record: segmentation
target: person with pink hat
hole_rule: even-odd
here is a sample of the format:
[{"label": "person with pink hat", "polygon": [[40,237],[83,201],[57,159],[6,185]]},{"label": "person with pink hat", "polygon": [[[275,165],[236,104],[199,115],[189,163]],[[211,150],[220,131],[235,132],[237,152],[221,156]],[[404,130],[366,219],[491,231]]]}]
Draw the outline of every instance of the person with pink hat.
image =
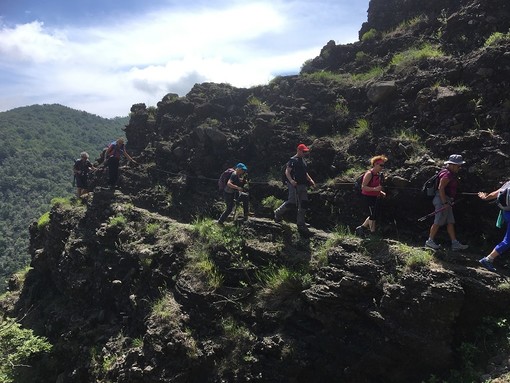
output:
[{"label": "person with pink hat", "polygon": [[310,150],[305,144],[302,143],[297,146],[297,152],[287,163],[285,172],[287,187],[288,185],[288,199],[278,208],[274,211],[274,219],[276,223],[281,222],[283,216],[286,211],[297,206],[297,222],[298,230],[303,231],[308,231],[305,220],[305,216],[308,205],[308,195],[307,190],[308,186],[313,186],[316,184],[307,171],[307,165],[304,158],[308,154]]}]

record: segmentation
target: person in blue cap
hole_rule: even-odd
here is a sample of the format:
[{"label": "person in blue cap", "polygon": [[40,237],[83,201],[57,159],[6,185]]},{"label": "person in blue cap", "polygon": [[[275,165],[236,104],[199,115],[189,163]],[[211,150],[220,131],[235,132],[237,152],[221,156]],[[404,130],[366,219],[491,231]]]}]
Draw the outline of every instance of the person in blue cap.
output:
[{"label": "person in blue cap", "polygon": [[226,204],[226,208],[217,221],[221,226],[233,210],[235,201],[241,202],[243,206],[244,221],[248,221],[249,206],[248,193],[243,191],[243,188],[246,184],[245,174],[248,170],[246,165],[243,163],[238,163],[235,167],[235,169],[230,176],[223,190],[223,196]]}]

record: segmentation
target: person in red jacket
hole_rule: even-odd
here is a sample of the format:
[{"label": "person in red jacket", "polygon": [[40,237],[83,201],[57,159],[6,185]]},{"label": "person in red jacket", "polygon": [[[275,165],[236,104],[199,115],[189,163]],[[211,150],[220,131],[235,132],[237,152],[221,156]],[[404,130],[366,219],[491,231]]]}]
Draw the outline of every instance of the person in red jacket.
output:
[{"label": "person in red jacket", "polygon": [[361,192],[369,213],[363,224],[357,227],[356,228],[355,232],[357,236],[364,237],[367,230],[373,234],[376,229],[376,221],[379,215],[379,208],[380,200],[386,196],[386,193],[382,190],[383,176],[383,171],[388,158],[383,155],[379,155],[372,157],[370,161],[372,168],[366,171],[362,181]]}]

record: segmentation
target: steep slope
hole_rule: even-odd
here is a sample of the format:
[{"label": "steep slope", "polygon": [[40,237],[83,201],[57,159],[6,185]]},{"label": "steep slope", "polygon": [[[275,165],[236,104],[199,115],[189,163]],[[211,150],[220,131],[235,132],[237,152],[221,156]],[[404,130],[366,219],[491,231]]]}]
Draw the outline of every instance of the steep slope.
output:
[{"label": "steep slope", "polygon": [[[120,135],[127,118],[122,118],[108,120],[85,112],[75,110],[59,105],[34,105],[0,113],[0,198],[3,202],[0,206],[0,269],[3,276],[8,275],[26,265],[29,259],[27,248],[28,244],[27,226],[49,208],[51,198],[70,196],[74,193],[72,185],[72,167],[74,159],[78,158],[81,151],[87,151],[93,160],[108,141]],[[5,285],[4,278],[0,278],[0,291],[4,291]]]}]

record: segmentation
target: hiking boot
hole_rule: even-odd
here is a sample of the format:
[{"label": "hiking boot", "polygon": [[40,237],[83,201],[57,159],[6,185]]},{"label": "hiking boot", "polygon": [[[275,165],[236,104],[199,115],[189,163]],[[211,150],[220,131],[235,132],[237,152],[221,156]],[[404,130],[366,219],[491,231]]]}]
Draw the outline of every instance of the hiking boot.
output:
[{"label": "hiking boot", "polygon": [[453,243],[452,241],[451,249],[452,251],[463,250],[467,249],[470,246],[462,244],[458,241],[454,241]]},{"label": "hiking boot", "polygon": [[481,259],[480,258],[479,263],[488,270],[492,272],[496,272],[496,268],[494,267],[492,262],[485,257]]},{"label": "hiking boot", "polygon": [[435,241],[431,239],[427,239],[425,243],[425,247],[427,247],[436,250],[440,248],[440,244],[439,246]]},{"label": "hiking boot", "polygon": [[365,228],[362,226],[357,226],[355,230],[355,235],[361,238],[365,238],[366,236]]}]

